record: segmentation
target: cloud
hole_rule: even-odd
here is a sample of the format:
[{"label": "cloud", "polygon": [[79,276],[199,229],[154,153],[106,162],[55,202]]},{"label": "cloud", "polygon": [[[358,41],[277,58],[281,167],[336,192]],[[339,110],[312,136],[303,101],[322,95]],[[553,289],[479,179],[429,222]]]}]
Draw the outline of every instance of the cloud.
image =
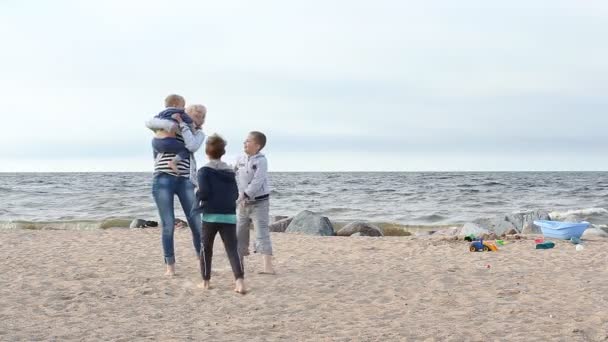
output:
[{"label": "cloud", "polygon": [[299,3],[230,1],[110,1],[96,2],[68,1],[5,1],[0,4],[0,36],[10,52],[0,55],[0,84],[4,105],[0,115],[7,128],[0,137],[0,144],[12,147],[0,153],[0,157],[34,161],[46,158],[77,158],[68,164],[86,170],[85,157],[148,159],[150,132],[143,127],[143,121],[159,111],[165,94],[178,92],[192,102],[203,102],[210,108],[206,132],[220,132],[228,138],[233,155],[239,152],[241,140],[250,129],[263,130],[276,145],[268,150],[277,154],[276,164],[288,169],[317,163],[293,163],[288,151],[298,152],[311,161],[323,160],[320,170],[352,163],[333,163],[331,158],[367,150],[368,157],[381,159],[374,149],[381,149],[395,159],[424,153],[428,159],[418,158],[404,165],[413,169],[457,161],[442,156],[456,152],[473,167],[484,153],[507,157],[516,149],[530,166],[541,152],[576,151],[591,169],[604,165],[596,152],[605,146],[604,129],[608,124],[604,91],[608,86],[608,46],[600,43],[608,32],[608,7],[601,1],[492,2],[468,0],[451,3],[440,1],[312,1]]}]

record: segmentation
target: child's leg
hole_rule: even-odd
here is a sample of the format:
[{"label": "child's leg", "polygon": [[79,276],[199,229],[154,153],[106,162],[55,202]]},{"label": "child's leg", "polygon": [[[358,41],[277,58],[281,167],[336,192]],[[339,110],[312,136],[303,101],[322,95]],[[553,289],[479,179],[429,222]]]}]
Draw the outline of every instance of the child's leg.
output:
[{"label": "child's leg", "polygon": [[217,232],[221,225],[216,223],[203,222],[202,235],[202,246],[200,263],[201,273],[203,280],[208,282],[210,280],[214,240]]},{"label": "child's leg", "polygon": [[244,278],[244,271],[238,252],[238,242],[236,232],[236,224],[222,224],[222,227],[219,231],[221,237],[228,257],[234,274],[235,279]]},{"label": "child's leg", "polygon": [[175,138],[169,137],[167,138],[154,138],[152,144],[155,152],[176,153],[176,157],[169,162],[169,166],[176,174],[179,173],[177,165],[180,160],[188,159],[190,154],[189,150],[187,150],[184,143]]},{"label": "child's leg", "polygon": [[251,216],[256,232],[255,251],[265,255],[273,256],[272,247],[270,237],[270,233],[268,225],[269,223],[269,200],[263,200],[261,201],[257,201],[250,204],[251,208]]},{"label": "child's leg", "polygon": [[249,216],[249,205],[239,205],[237,211],[237,228],[238,252],[240,257],[242,258],[245,256],[249,255],[250,231],[249,227],[250,227],[251,220]]},{"label": "child's leg", "polygon": [[270,233],[268,225],[269,221],[269,200],[264,200],[262,201],[254,202],[252,205],[251,216],[256,232],[255,250],[263,255],[263,262],[264,264],[262,274],[275,274],[272,264],[272,254],[273,256],[272,246],[270,238]]},{"label": "child's leg", "polygon": [[166,153],[175,153],[180,156],[181,159],[188,159],[190,152],[186,148],[184,143],[180,141],[176,138],[153,138],[152,143],[153,148],[155,152]]}]

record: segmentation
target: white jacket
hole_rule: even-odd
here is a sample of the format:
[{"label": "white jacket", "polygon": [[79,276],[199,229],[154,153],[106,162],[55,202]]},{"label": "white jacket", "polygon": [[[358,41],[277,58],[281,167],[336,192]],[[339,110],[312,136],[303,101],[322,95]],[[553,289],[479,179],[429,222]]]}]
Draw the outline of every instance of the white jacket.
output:
[{"label": "white jacket", "polygon": [[239,193],[243,193],[251,200],[259,199],[261,197],[267,197],[270,192],[270,188],[268,176],[268,167],[266,157],[260,153],[255,154],[257,155],[250,156],[244,155],[238,158],[235,165],[236,176]]}]

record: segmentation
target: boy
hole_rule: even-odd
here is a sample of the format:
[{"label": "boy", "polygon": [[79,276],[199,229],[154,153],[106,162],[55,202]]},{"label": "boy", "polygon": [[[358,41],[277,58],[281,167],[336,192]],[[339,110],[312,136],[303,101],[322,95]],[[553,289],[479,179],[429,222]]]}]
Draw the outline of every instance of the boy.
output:
[{"label": "boy", "polygon": [[235,292],[242,294],[246,292],[244,282],[244,270],[237,250],[238,246],[236,230],[236,201],[238,197],[238,190],[234,172],[230,166],[222,161],[221,157],[225,154],[226,141],[215,133],[207,139],[205,151],[210,161],[198,171],[198,179],[199,189],[197,193],[197,211],[202,213],[202,245],[200,265],[203,282],[200,286],[205,289],[209,289],[214,242],[216,233],[220,234],[235,277]]},{"label": "boy", "polygon": [[148,127],[157,133],[155,138],[151,141],[154,151],[154,157],[156,160],[158,153],[174,153],[177,155],[167,163],[173,172],[178,173],[178,162],[189,158],[190,152],[182,141],[177,139],[175,134],[181,122],[183,122],[190,127],[193,134],[196,129],[196,125],[201,126],[204,119],[204,115],[202,120],[194,120],[184,111],[185,103],[185,99],[179,95],[173,94],[165,97],[165,105],[166,109],[161,112],[146,124]]},{"label": "boy", "polygon": [[250,235],[249,224],[253,221],[256,237],[254,252],[260,252],[263,257],[264,266],[262,274],[274,274],[272,263],[272,247],[268,225],[269,221],[269,184],[267,172],[267,159],[260,151],[266,146],[266,137],[263,133],[256,131],[251,131],[244,143],[244,149],[245,155],[238,158],[235,168],[239,194],[238,200],[237,231],[239,246],[239,254],[241,258],[249,254],[249,247]]}]

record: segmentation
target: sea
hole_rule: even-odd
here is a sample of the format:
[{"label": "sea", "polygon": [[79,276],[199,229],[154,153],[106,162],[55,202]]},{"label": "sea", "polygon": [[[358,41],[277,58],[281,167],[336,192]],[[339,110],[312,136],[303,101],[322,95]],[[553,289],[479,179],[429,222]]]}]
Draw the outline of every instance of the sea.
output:
[{"label": "sea", "polygon": [[[271,183],[271,216],[292,216],[303,210],[318,212],[335,221],[361,220],[376,223],[391,223],[396,225],[431,227],[457,225],[471,220],[516,212],[541,209],[550,212],[553,220],[575,214],[597,225],[606,225],[608,221],[608,172],[284,172],[270,173]],[[159,220],[151,193],[152,173],[137,173],[0,173],[0,229],[96,229],[112,227],[128,227],[132,219]],[[176,199],[176,217],[184,219],[183,211]]]}]

